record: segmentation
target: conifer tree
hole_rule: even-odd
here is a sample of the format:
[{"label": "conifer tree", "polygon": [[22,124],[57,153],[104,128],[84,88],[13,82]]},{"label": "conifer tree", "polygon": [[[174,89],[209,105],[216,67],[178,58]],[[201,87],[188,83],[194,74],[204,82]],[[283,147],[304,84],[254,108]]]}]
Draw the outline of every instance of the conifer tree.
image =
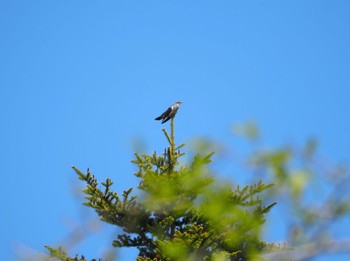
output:
[{"label": "conifer tree", "polygon": [[[73,167],[79,179],[87,183],[84,192],[86,200],[83,204],[94,209],[101,220],[121,228],[123,232],[111,243],[115,247],[136,247],[139,252],[137,261],[152,260],[258,260],[261,253],[274,245],[263,242],[260,238],[261,228],[265,221],[265,216],[276,203],[263,204],[261,193],[268,189],[272,184],[259,183],[242,187],[223,184],[215,180],[209,167],[213,153],[205,155],[196,155],[189,164],[180,164],[178,159],[185,154],[181,151],[186,144],[176,145],[174,131],[174,117],[170,124],[170,136],[166,129],[162,129],[169,145],[161,155],[155,152],[151,155],[135,153],[135,159],[131,161],[139,168],[135,174],[140,180],[138,197],[131,188],[125,190],[121,195],[112,190],[113,181],[108,179],[100,185],[89,169],[84,173],[77,168]],[[62,249],[47,247],[52,255],[61,260],[86,260],[82,257],[69,258]]]}]

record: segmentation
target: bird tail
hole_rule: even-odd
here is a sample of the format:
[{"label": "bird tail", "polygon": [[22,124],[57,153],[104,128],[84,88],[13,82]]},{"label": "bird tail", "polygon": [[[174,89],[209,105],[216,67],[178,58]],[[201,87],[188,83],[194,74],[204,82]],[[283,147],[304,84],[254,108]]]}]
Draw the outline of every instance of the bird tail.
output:
[{"label": "bird tail", "polygon": [[155,120],[161,120],[162,118],[162,116],[158,116],[160,117],[155,118]]}]

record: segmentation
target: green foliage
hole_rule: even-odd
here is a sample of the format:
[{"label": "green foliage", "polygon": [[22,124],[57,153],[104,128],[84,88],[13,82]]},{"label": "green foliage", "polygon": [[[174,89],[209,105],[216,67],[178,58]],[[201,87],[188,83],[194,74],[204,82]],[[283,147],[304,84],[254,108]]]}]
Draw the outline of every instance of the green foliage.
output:
[{"label": "green foliage", "polygon": [[[114,247],[136,247],[139,251],[138,260],[257,260],[262,251],[275,246],[260,240],[261,228],[265,221],[265,216],[276,203],[272,202],[265,205],[261,195],[273,185],[260,182],[242,187],[218,183],[213,176],[209,166],[213,153],[202,156],[196,155],[189,164],[180,165],[178,159],[184,155],[180,150],[185,145],[176,146],[174,135],[174,122],[172,118],[171,123],[171,135],[164,128],[163,131],[169,143],[169,147],[160,155],[155,152],[151,155],[135,153],[135,159],[131,161],[137,166],[136,176],[140,178],[139,197],[131,196],[132,188],[124,191],[121,196],[111,189],[113,183],[109,178],[99,186],[98,182],[88,169],[85,174],[74,166],[73,168],[79,179],[87,183],[84,192],[86,201],[84,205],[94,209],[102,221],[121,227],[123,232],[112,242]],[[59,257],[55,249],[48,247],[52,256]]]},{"label": "green foliage", "polygon": [[[56,249],[49,246],[45,246],[50,252],[51,257],[53,257],[59,260],[64,261],[86,261],[85,257],[82,255],[80,258],[77,256],[73,258],[68,257],[67,253],[60,247]],[[97,261],[94,259],[90,260],[93,261]]]}]

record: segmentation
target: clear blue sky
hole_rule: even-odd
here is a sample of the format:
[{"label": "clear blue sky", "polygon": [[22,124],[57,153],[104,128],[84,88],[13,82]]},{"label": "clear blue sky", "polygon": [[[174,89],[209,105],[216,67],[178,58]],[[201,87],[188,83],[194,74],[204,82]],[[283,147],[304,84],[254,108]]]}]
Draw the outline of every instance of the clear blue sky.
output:
[{"label": "clear blue sky", "polygon": [[[136,137],[146,146],[146,151],[162,150],[166,143],[160,130],[162,126],[153,119],[176,100],[184,101],[177,117],[177,141],[187,141],[196,137],[206,137],[232,146],[231,124],[253,119],[259,124],[266,144],[273,146],[287,142],[302,144],[308,137],[316,137],[320,142],[320,153],[337,162],[350,163],[349,121],[350,79],[350,1],[201,1],[125,1],[46,1],[1,0],[0,5],[0,94],[1,144],[0,149],[2,186],[0,193],[2,204],[0,243],[0,260],[16,260],[14,253],[20,244],[45,253],[43,245],[54,245],[66,237],[70,230],[69,223],[82,221],[85,215],[95,216],[80,206],[81,199],[75,198],[73,190],[77,183],[70,165],[75,165],[84,171],[88,166],[100,180],[109,177],[116,181],[115,189],[119,191],[139,184],[133,173],[135,169],[130,162]],[[93,237],[70,253],[85,253],[88,258],[98,257],[103,248],[102,237]],[[114,231],[107,226],[104,231],[110,238]],[[275,240],[284,240],[276,234]]]}]

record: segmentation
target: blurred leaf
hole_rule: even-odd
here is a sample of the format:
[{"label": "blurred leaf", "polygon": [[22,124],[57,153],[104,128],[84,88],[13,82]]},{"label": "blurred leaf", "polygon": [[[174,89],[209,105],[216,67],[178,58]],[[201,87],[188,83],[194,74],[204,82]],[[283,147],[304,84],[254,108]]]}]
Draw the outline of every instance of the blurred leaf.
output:
[{"label": "blurred leaf", "polygon": [[232,130],[235,135],[243,137],[250,139],[248,140],[256,141],[260,139],[260,132],[258,127],[254,121],[251,121],[244,124],[237,124],[233,125]]},{"label": "blurred leaf", "polygon": [[291,192],[293,197],[297,198],[301,196],[307,186],[310,179],[310,173],[304,170],[298,170],[290,173],[289,179]]},{"label": "blurred leaf", "polygon": [[287,176],[288,165],[292,157],[292,153],[290,149],[288,148],[280,148],[282,149],[278,149],[270,151],[265,151],[257,152],[252,155],[250,159],[250,162],[253,167],[265,168],[270,171],[274,178],[281,180],[286,180]]},{"label": "blurred leaf", "polygon": [[306,143],[303,149],[302,154],[303,157],[308,160],[312,159],[317,149],[318,145],[318,143],[316,139],[310,138]]}]

